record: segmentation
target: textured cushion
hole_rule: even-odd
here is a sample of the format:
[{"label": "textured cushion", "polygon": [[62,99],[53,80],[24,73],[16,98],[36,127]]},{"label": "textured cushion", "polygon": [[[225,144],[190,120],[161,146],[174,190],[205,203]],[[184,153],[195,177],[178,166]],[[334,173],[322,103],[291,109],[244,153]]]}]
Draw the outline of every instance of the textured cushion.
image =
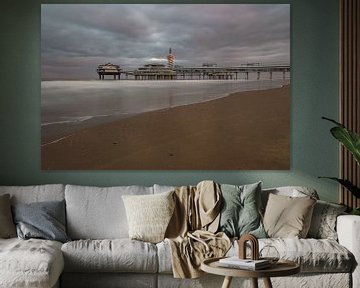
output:
[{"label": "textured cushion", "polygon": [[13,218],[11,213],[11,209],[10,198],[8,194],[7,194],[0,196],[0,238],[9,238],[16,237],[16,231],[15,226],[13,222]]},{"label": "textured cushion", "polygon": [[220,224],[218,230],[226,233],[230,237],[239,237],[244,234],[250,233],[259,238],[266,237],[266,235],[261,221],[260,210],[260,204],[261,182],[242,186],[223,184],[220,186],[222,194],[222,208],[220,214]]},{"label": "textured cushion", "polygon": [[152,188],[137,186],[130,186],[108,187],[103,188],[87,186],[67,185],[65,189],[66,208],[68,235],[73,239],[105,239],[128,238],[128,228],[125,210],[122,199],[122,195],[134,194],[132,195],[150,194],[154,193]]},{"label": "textured cushion", "polygon": [[64,196],[65,186],[61,184],[48,184],[46,185],[22,186],[0,186],[0,195],[9,194],[11,199],[11,204],[22,203],[42,202],[47,201],[60,201],[64,200]]},{"label": "textured cushion", "polygon": [[120,272],[143,273],[155,273],[157,270],[157,255],[156,247],[154,244],[128,239],[106,239],[104,240],[81,240],[68,242],[63,245],[61,249],[63,253],[65,261],[65,272]]},{"label": "textured cushion", "polygon": [[337,217],[345,212],[347,208],[346,206],[327,202],[318,200],[314,207],[310,228],[307,237],[319,239],[328,239],[337,240],[336,223]]},{"label": "textured cushion", "polygon": [[163,240],[168,225],[174,211],[175,203],[173,196],[173,191],[152,195],[124,195],[123,197],[129,228],[129,238],[156,243]]},{"label": "textured cushion", "polygon": [[260,249],[266,245],[270,246],[274,246],[279,253],[280,258],[294,261],[300,265],[302,272],[350,272],[353,265],[353,256],[347,249],[335,241],[326,239],[309,239],[287,238],[273,238],[271,239],[262,239],[260,245],[259,243]]},{"label": "textured cushion", "polygon": [[269,237],[281,237],[285,238],[290,237],[296,237],[305,238],[309,230],[312,213],[316,200],[308,196],[304,197],[295,197],[281,196],[270,193],[264,217],[264,227]]},{"label": "textured cushion", "polygon": [[65,205],[64,201],[50,201],[48,202],[37,202],[26,204],[15,204],[13,207],[14,220],[16,224],[18,237],[24,239],[37,238],[51,240],[55,240],[61,242],[69,241],[71,239],[66,235],[65,226]]},{"label": "textured cushion", "polygon": [[61,243],[54,241],[36,239],[24,240],[16,238],[10,239],[0,239],[0,287],[4,287],[22,288],[27,287],[32,288],[49,287],[53,287],[57,281],[63,269],[64,265],[63,256],[61,252]]},{"label": "textured cushion", "polygon": [[[261,250],[265,245],[274,246],[279,253],[280,258],[294,261],[300,265],[302,273],[329,272],[339,273],[342,272],[350,272],[352,268],[354,259],[352,254],[344,247],[335,241],[327,239],[310,239],[288,238],[264,238],[259,240],[259,249]],[[171,256],[171,248],[167,241],[162,242],[157,244],[159,268],[159,274],[168,274],[172,273]],[[233,256],[238,255],[239,247],[237,241],[234,241],[233,245],[226,256]],[[250,249],[248,253],[250,257]]]}]

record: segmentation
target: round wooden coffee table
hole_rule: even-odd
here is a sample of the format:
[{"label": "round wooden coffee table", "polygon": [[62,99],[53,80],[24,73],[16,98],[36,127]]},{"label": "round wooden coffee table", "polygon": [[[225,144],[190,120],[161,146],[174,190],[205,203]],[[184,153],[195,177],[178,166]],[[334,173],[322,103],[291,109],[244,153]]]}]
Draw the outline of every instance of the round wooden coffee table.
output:
[{"label": "round wooden coffee table", "polygon": [[218,260],[222,258],[212,258],[203,261],[201,265],[201,270],[211,274],[221,275],[225,277],[222,288],[229,288],[233,277],[252,278],[253,288],[258,288],[258,278],[263,278],[264,282],[266,288],[272,288],[270,277],[288,276],[299,273],[300,269],[299,265],[294,262],[286,260],[280,260],[269,268],[258,270],[248,270],[233,268],[219,266]]}]

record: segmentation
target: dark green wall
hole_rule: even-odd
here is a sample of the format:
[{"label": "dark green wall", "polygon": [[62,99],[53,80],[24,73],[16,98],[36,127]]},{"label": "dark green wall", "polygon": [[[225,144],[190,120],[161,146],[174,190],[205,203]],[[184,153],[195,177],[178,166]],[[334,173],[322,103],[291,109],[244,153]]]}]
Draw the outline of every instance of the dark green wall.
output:
[{"label": "dark green wall", "polygon": [[[338,176],[338,147],[336,141],[332,139],[328,131],[331,125],[320,119],[322,115],[338,119],[339,60],[338,35],[338,0],[252,1],[232,1],[228,3],[291,3],[291,59],[292,63],[291,170],[287,171],[86,171],[42,172],[40,168],[40,3],[103,3],[99,1],[76,1],[2,0],[0,6],[1,41],[0,52],[0,185],[23,185],[43,183],[67,183],[102,186],[139,184],[150,185],[154,183],[179,185],[184,184],[192,184],[204,179],[214,179],[219,182],[239,184],[262,180],[265,187],[284,185],[306,185],[314,187],[319,191],[322,199],[334,201],[338,201],[338,185],[326,180],[317,179],[318,175]],[[121,1],[108,1],[105,3],[121,3]],[[198,3],[217,3],[214,1],[204,1]],[[253,141],[262,141],[261,135]]]}]

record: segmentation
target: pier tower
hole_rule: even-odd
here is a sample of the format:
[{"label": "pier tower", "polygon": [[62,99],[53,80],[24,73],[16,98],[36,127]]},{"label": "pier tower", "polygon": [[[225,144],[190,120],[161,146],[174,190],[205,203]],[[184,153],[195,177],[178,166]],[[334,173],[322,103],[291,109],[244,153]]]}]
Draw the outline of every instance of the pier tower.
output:
[{"label": "pier tower", "polygon": [[169,68],[173,68],[174,66],[174,61],[175,57],[172,53],[172,50],[170,46],[169,50],[169,54],[167,55],[168,65]]}]

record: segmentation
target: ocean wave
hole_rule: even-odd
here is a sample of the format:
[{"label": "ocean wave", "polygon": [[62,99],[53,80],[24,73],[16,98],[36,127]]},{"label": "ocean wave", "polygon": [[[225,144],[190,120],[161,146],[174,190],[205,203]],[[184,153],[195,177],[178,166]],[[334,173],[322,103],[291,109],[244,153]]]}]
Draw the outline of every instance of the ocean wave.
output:
[{"label": "ocean wave", "polygon": [[60,124],[75,124],[80,123],[91,120],[97,118],[102,118],[112,116],[114,115],[96,115],[94,116],[89,116],[71,117],[67,118],[69,119],[64,120],[60,120],[56,121],[48,122],[41,123],[41,126],[46,126]]}]

